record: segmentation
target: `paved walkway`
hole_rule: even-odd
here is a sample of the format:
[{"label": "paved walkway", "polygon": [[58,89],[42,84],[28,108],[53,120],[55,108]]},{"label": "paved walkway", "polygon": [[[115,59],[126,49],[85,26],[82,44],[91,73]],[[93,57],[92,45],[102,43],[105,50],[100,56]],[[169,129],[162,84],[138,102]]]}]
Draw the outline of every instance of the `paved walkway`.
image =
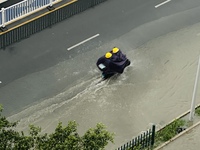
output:
[{"label": "paved walkway", "polygon": [[184,134],[180,137],[175,140],[162,148],[159,150],[199,150],[200,146],[200,141],[199,143],[200,135],[200,125],[197,126],[188,132]]}]

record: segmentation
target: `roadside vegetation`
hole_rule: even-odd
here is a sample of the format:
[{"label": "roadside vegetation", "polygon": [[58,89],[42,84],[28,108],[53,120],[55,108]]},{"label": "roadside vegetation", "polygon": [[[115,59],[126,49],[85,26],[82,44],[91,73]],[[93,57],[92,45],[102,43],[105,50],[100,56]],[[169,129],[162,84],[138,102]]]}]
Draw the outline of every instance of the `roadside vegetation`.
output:
[{"label": "roadside vegetation", "polygon": [[195,114],[197,114],[197,116],[200,116],[200,107],[199,107],[195,110]]},{"label": "roadside vegetation", "polygon": [[[114,133],[110,133],[110,132],[106,130],[106,126],[104,124],[100,123],[97,124],[96,127],[88,129],[81,137],[77,131],[78,124],[74,121],[69,121],[67,126],[63,125],[61,121],[57,126],[54,132],[50,134],[47,133],[43,134],[41,132],[41,128],[33,125],[29,125],[29,134],[25,135],[23,131],[19,132],[16,130],[17,122],[9,122],[2,114],[3,109],[1,105],[0,106],[0,149],[15,149],[26,150],[30,149],[39,150],[57,150],[61,149],[80,150],[103,150],[107,146],[109,142],[114,143]],[[156,132],[155,137],[155,141],[154,148],[158,147],[163,143],[171,139],[181,132],[192,125],[189,122],[181,118],[175,120],[160,130]],[[200,117],[200,106],[195,110],[195,114]],[[141,145],[138,146],[133,148],[137,150],[141,149]]]},{"label": "roadside vegetation", "polygon": [[41,134],[41,128],[36,126],[32,125],[29,126],[30,130],[28,135],[25,135],[23,131],[20,132],[16,131],[16,128],[17,122],[10,122],[5,118],[7,117],[2,116],[2,107],[0,104],[0,149],[5,150],[19,150],[27,150],[31,149],[38,150],[73,150],[103,150],[109,142],[114,142],[114,133],[111,133],[107,131],[105,125],[101,124],[103,123],[97,123],[96,127],[88,129],[83,136],[81,136],[77,133],[77,129],[78,125],[75,121],[70,121],[67,126],[65,126],[60,122],[56,127],[54,132],[50,134],[44,133],[46,134]]},{"label": "roadside vegetation", "polygon": [[186,122],[187,121],[180,119],[176,119],[178,120],[175,120],[171,123],[166,126],[162,129],[160,131],[156,132],[155,137],[155,147],[156,147],[165,142],[169,140],[175,136],[179,133],[178,130],[179,129],[181,128],[179,127],[185,126]]},{"label": "roadside vegetation", "polygon": [[[184,120],[181,118],[175,120],[174,121],[166,126],[162,129],[156,132],[155,139],[155,143],[154,148],[158,147],[160,145],[165,142],[166,142],[171,139],[184,130],[192,125],[189,121],[188,119],[188,121]],[[198,107],[197,109],[196,107],[195,114],[198,116],[200,116],[200,107]]]}]

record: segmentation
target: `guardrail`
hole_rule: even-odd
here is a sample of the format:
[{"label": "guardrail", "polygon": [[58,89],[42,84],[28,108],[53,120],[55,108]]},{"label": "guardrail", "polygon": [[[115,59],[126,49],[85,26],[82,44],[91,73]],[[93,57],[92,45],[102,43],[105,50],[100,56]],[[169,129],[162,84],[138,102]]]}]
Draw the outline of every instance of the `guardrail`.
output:
[{"label": "guardrail", "polygon": [[25,0],[23,1],[13,5],[6,8],[2,8],[0,11],[0,27],[4,27],[8,24],[14,21],[24,17],[30,14],[35,12],[40,9],[42,9],[48,6],[52,7],[51,6],[56,2],[60,0]]},{"label": "guardrail", "polygon": [[51,11],[45,13],[32,19],[20,24],[15,27],[12,28],[5,31],[2,31],[2,29],[0,29],[0,49],[5,49],[7,45],[8,46],[23,39],[30,37],[31,35],[41,31],[61,21],[71,17],[72,16],[82,12],[103,2],[108,1],[106,0],[71,0],[71,1],[58,7]]},{"label": "guardrail", "polygon": [[122,146],[115,150],[143,150],[152,149],[154,145],[155,139],[155,125],[152,125],[152,129],[150,129],[145,132],[137,137],[136,137]]}]

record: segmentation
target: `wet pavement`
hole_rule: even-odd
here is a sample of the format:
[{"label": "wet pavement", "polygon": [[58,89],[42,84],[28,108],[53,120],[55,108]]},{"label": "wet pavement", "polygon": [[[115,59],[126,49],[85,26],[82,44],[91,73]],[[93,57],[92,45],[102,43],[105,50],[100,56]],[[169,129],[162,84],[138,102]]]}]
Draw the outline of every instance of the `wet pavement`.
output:
[{"label": "wet pavement", "polygon": [[[96,123],[101,122],[105,124],[110,132],[116,132],[115,140],[115,144],[109,144],[107,148],[108,150],[117,148],[129,140],[134,136],[138,135],[141,131],[151,127],[152,124],[156,124],[158,128],[166,124],[184,112],[190,109],[190,106],[197,67],[197,63],[200,52],[200,23],[167,34],[151,40],[138,48],[132,49],[132,45],[133,35],[147,27],[150,32],[154,32],[152,23],[147,23],[116,39],[110,42],[105,44],[98,48],[98,53],[94,51],[89,51],[73,58],[69,61],[63,61],[56,65],[45,70],[28,75],[15,81],[11,84],[5,87],[5,93],[7,89],[25,82],[32,86],[36,87],[31,89],[37,91],[40,86],[45,85],[47,80],[56,80],[61,83],[68,82],[70,86],[57,95],[43,99],[38,103],[29,107],[17,114],[8,118],[11,120],[20,120],[18,127],[19,130],[27,130],[27,124],[34,124],[42,127],[42,132],[51,132],[60,120],[65,124],[70,120],[76,120],[80,125],[78,129],[81,134],[90,127],[94,127]],[[114,77],[106,81],[98,83],[100,78],[100,74],[95,65],[96,58],[109,47],[111,48],[117,44],[122,50],[126,49],[126,55],[133,63],[128,67],[122,75]],[[80,62],[87,62],[88,57],[85,56],[90,56],[92,63],[88,64]],[[56,90],[56,85],[49,84],[49,88],[54,87]],[[200,103],[199,95],[195,103]],[[73,78],[73,83],[70,82]],[[76,66],[76,68],[69,67]]]},{"label": "wet pavement", "polygon": [[[109,150],[117,148],[153,124],[157,124],[157,129],[163,126],[181,114],[190,109],[190,106],[196,73],[198,59],[200,52],[200,27],[198,15],[200,11],[199,7],[194,8],[200,1],[191,2],[187,1],[182,6],[177,3],[169,3],[168,7],[161,7],[164,9],[155,10],[154,5],[155,1],[148,1],[148,4],[137,1],[141,5],[134,5],[134,12],[130,1],[126,0],[127,3],[123,3],[121,9],[113,9],[112,13],[108,13],[111,7],[118,8],[122,1],[107,1],[107,3],[80,15],[72,17],[71,21],[67,20],[49,29],[43,31],[9,47],[5,51],[1,51],[1,69],[5,72],[1,72],[1,82],[0,96],[6,107],[7,115],[10,113],[15,114],[9,117],[10,121],[20,120],[18,130],[27,130],[28,124],[34,124],[42,127],[42,132],[52,132],[55,128],[58,122],[61,121],[65,124],[70,120],[76,120],[80,125],[78,129],[81,134],[90,127],[94,127],[96,123],[101,122],[107,126],[109,131],[116,133],[115,140],[115,144],[109,144],[107,148]],[[125,53],[132,63],[125,71],[122,75],[114,77],[106,81],[98,83],[100,79],[100,73],[95,64],[97,59],[114,46],[118,46]],[[102,35],[96,39],[85,44],[80,48],[67,51],[67,48],[77,42],[94,34],[94,30]],[[98,19],[94,24],[94,18],[106,18],[102,25]],[[105,17],[104,13],[113,18],[112,20]],[[200,103],[198,93],[196,103]],[[118,13],[117,17],[112,16]],[[141,17],[138,17],[138,12]],[[138,19],[133,19],[133,16]]]}]

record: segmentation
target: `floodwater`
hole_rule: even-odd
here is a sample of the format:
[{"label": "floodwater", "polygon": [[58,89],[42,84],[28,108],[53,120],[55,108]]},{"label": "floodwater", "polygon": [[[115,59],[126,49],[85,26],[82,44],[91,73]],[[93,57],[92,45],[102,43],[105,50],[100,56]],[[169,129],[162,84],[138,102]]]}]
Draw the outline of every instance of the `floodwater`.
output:
[{"label": "floodwater", "polygon": [[[52,132],[60,120],[65,124],[71,120],[76,120],[79,125],[78,129],[81,135],[89,128],[95,126],[99,121],[106,125],[109,131],[115,133],[115,144],[109,144],[107,148],[108,150],[117,148],[151,126],[152,124],[156,124],[158,129],[186,111],[190,109],[192,95],[196,73],[198,59],[200,52],[200,23],[162,36],[152,40],[133,50],[132,40],[136,29],[122,36],[115,40],[100,47],[95,51],[90,51],[80,55],[66,62],[62,62],[52,67],[17,80],[16,84],[24,81],[31,82],[44,82],[44,80],[57,80],[57,82],[69,83],[69,86],[58,95],[44,99],[39,103],[31,106],[18,114],[9,117],[10,120],[20,120],[18,127],[19,130],[27,130],[27,124],[34,124],[42,127],[42,132]],[[128,67],[122,75],[114,77],[106,81],[98,83],[100,78],[100,74],[95,65],[96,59],[104,53],[106,49],[111,48],[117,45],[124,51],[132,62],[131,66]],[[195,103],[200,103],[199,94]],[[89,61],[87,56],[92,56]]]}]

